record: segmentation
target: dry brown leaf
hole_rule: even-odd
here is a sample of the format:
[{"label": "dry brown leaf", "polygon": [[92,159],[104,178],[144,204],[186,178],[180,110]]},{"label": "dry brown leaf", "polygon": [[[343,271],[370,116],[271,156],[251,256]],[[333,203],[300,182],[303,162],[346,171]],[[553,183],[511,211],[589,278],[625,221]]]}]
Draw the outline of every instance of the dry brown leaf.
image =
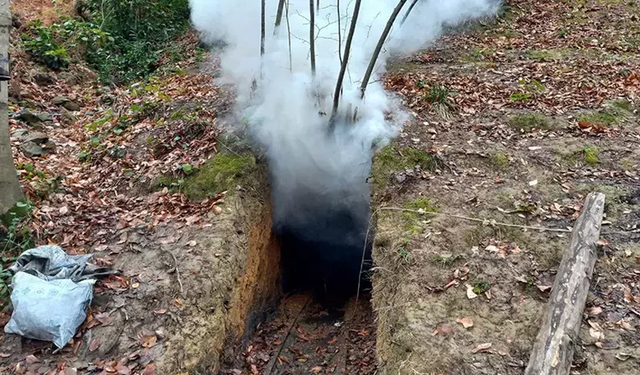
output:
[{"label": "dry brown leaf", "polygon": [[484,352],[491,348],[493,344],[489,343],[482,343],[484,344],[480,344],[472,351],[475,355],[475,353]]},{"label": "dry brown leaf", "polygon": [[142,346],[146,348],[150,348],[156,345],[157,343],[157,336],[153,335],[154,336],[145,336],[143,339]]},{"label": "dry brown leaf", "polygon": [[465,284],[466,288],[466,294],[468,299],[473,299],[478,297],[478,296],[473,290],[473,286],[469,285],[470,284]]},{"label": "dry brown leaf", "polygon": [[101,342],[99,338],[96,338],[92,340],[89,346],[89,350],[92,352],[93,352],[99,348],[101,343]]},{"label": "dry brown leaf", "polygon": [[474,326],[473,322],[471,318],[466,317],[464,318],[457,319],[457,322],[463,325],[464,328],[469,328]]},{"label": "dry brown leaf", "polygon": [[318,374],[321,370],[322,372],[323,367],[321,366],[317,366],[313,367],[310,371],[314,374]]}]

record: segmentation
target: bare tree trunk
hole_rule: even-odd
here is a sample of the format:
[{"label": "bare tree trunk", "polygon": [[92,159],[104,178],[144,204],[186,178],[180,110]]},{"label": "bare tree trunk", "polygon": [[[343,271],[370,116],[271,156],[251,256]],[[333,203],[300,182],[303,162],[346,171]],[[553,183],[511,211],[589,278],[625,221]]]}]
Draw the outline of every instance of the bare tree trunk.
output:
[{"label": "bare tree trunk", "polygon": [[558,270],[546,311],[524,375],[568,375],[572,364],[575,344],[578,340],[578,336],[594,266],[597,259],[597,249],[596,245],[599,238],[605,202],[605,195],[600,193],[590,193],[586,200],[579,217],[574,226],[569,249],[564,255]]},{"label": "bare tree trunk", "polygon": [[[0,215],[4,214],[18,202],[22,195],[13,160],[9,133],[8,118],[8,82],[2,81],[0,84]],[[12,23],[10,9],[10,0],[0,0],[0,59],[8,59],[9,39],[9,34]],[[10,64],[3,65],[8,69]]]},{"label": "bare tree trunk", "polygon": [[384,44],[388,37],[388,36],[397,17],[404,5],[406,4],[407,0],[400,0],[389,19],[375,49],[372,57],[370,61],[366,72],[361,82],[360,91],[360,95],[361,99],[364,98],[365,93],[369,80],[370,79],[376,64],[378,58]]},{"label": "bare tree trunk", "polygon": [[320,0],[317,0],[317,10],[319,13],[320,7]]},{"label": "bare tree trunk", "polygon": [[292,49],[291,26],[290,28],[289,5],[289,0],[286,0],[286,17],[288,36],[288,42],[289,62],[290,72],[294,71],[293,70]]},{"label": "bare tree trunk", "polygon": [[261,0],[261,41],[260,52],[261,56],[264,56],[265,52],[266,27],[266,0]]},{"label": "bare tree trunk", "polygon": [[285,3],[286,0],[279,0],[276,17],[274,35],[276,34],[280,25],[282,20]]},{"label": "bare tree trunk", "polygon": [[405,14],[401,22],[401,25],[404,24],[407,19],[412,11],[419,0],[413,0],[409,8]]},{"label": "bare tree trunk", "polygon": [[310,8],[310,46],[311,68],[314,77],[316,73],[316,66],[315,43],[315,17],[314,4],[314,0],[309,0]]},{"label": "bare tree trunk", "polygon": [[336,0],[337,14],[338,35],[338,53],[340,64],[342,64],[342,38],[341,21],[340,0]]},{"label": "bare tree trunk", "polygon": [[343,83],[347,68],[350,54],[351,46],[355,32],[358,18],[361,6],[362,0],[356,0],[352,18],[349,32],[347,37],[344,54],[342,59],[342,63],[334,93],[333,102],[333,106],[331,118],[331,123],[335,118],[339,105],[339,101]]}]

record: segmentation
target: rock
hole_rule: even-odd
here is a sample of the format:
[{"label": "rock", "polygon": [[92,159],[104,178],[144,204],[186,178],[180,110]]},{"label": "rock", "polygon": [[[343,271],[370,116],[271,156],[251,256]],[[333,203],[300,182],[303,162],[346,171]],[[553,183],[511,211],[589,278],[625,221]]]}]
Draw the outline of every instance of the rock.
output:
[{"label": "rock", "polygon": [[46,122],[53,121],[52,115],[46,112],[42,112],[42,113],[37,114],[38,118],[43,122]]},{"label": "rock", "polygon": [[76,85],[80,83],[80,79],[74,74],[70,72],[62,72],[58,73],[58,79],[63,80],[68,84],[74,86],[72,85]]},{"label": "rock", "polygon": [[32,132],[34,133],[30,133],[25,136],[24,137],[24,141],[27,142],[33,142],[39,145],[47,143],[48,140],[49,142],[49,137],[45,133],[39,132]]},{"label": "rock", "polygon": [[9,85],[8,90],[9,97],[13,98],[14,102],[19,102],[22,98],[21,91],[20,80],[16,79],[12,79],[14,80],[9,81]]},{"label": "rock", "polygon": [[39,73],[34,74],[33,78],[34,82],[40,86],[47,86],[55,83],[55,82],[54,78],[49,75],[45,73],[37,72]]},{"label": "rock", "polygon": [[26,138],[29,132],[25,129],[18,129],[11,133],[11,137],[19,140],[22,141]]},{"label": "rock", "polygon": [[79,111],[80,109],[80,105],[77,103],[73,101],[67,101],[62,104],[63,107],[70,111]]},{"label": "rock", "polygon": [[36,124],[42,122],[42,121],[38,115],[34,113],[30,110],[26,108],[19,113],[17,117],[21,120],[31,125]]},{"label": "rock", "polygon": [[69,99],[65,97],[61,96],[59,96],[52,99],[52,104],[60,106],[61,105],[69,101]]},{"label": "rock", "polygon": [[20,145],[20,149],[26,157],[42,156],[43,155],[47,154],[47,152],[44,148],[33,142],[25,142]]},{"label": "rock", "polygon": [[25,141],[20,145],[20,149],[26,157],[32,157],[48,155],[48,154],[55,153],[56,146],[55,143],[47,138],[47,140],[41,144],[39,144],[33,141]]},{"label": "rock", "polygon": [[77,120],[76,116],[74,115],[69,111],[65,108],[62,108],[61,111],[60,120],[61,124],[68,125],[70,125],[74,124]]},{"label": "rock", "polygon": [[61,106],[65,108],[70,111],[76,111],[80,110],[80,105],[66,97],[60,96],[53,98],[52,103],[55,105]]}]

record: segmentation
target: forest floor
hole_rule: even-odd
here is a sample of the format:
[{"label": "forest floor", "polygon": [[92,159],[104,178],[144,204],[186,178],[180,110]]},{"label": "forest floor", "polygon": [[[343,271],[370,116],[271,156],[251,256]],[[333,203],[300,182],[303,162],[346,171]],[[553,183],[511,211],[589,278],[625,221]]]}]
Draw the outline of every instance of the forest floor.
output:
[{"label": "forest floor", "polygon": [[[640,364],[640,131],[640,2],[589,0],[584,1],[509,1],[495,24],[475,25],[463,33],[445,36],[432,47],[412,56],[397,59],[388,69],[385,85],[399,94],[414,117],[394,143],[375,157],[373,177],[377,216],[373,305],[377,313],[379,374],[523,374],[559,262],[568,245],[569,231],[588,192],[599,191],[606,195],[607,203],[598,259],[574,361],[575,374],[634,374]],[[549,231],[503,226],[497,223],[557,229]],[[423,215],[388,208],[423,210]],[[450,215],[472,218],[467,221]]]},{"label": "forest floor", "polygon": [[[376,157],[372,175],[377,222],[373,306],[376,315],[378,374],[522,374],[559,261],[568,242],[569,230],[587,193],[599,190],[607,195],[606,218],[596,268],[574,365],[576,374],[633,374],[640,365],[640,179],[640,3],[629,0],[538,1],[509,0],[497,21],[443,37],[436,45],[412,56],[395,59],[384,79],[388,88],[398,93],[413,116],[396,141]],[[56,73],[34,64],[20,47],[20,24],[12,32],[13,79],[11,85],[10,124],[18,173],[33,210],[27,223],[35,244],[57,243],[71,254],[93,253],[96,262],[122,270],[121,274],[98,282],[88,318],[70,345],[58,353],[48,344],[3,335],[0,345],[0,372],[22,374],[145,374],[206,373],[220,367],[223,356],[228,362],[266,366],[277,341],[239,353],[221,353],[227,326],[240,323],[242,316],[228,324],[221,323],[233,310],[236,285],[247,262],[246,245],[269,237],[270,214],[261,194],[249,200],[260,212],[241,207],[248,201],[233,194],[253,189],[244,178],[254,172],[255,160],[220,137],[220,117],[232,107],[232,89],[210,85],[217,72],[216,62],[197,49],[197,37],[191,33],[176,44],[177,61],[170,60],[150,81],[117,88],[101,86],[93,72],[80,64]],[[352,374],[371,374],[372,329],[365,318],[360,326],[346,334],[349,355],[341,358]],[[331,342],[338,331],[311,331],[324,312],[314,307],[291,337],[288,348],[312,334]],[[263,337],[281,335],[297,301],[283,303],[281,319],[268,321],[257,330]],[[307,372],[332,373],[319,352],[307,345],[315,364]],[[550,233],[496,225],[493,221],[566,230]],[[31,17],[56,17],[56,12],[35,12],[30,8],[17,18],[24,24]],[[428,216],[380,209],[384,206],[439,212]],[[446,215],[466,216],[486,222],[482,225]],[[246,230],[246,215],[262,223]],[[0,325],[9,320],[9,312],[1,312]]]}]

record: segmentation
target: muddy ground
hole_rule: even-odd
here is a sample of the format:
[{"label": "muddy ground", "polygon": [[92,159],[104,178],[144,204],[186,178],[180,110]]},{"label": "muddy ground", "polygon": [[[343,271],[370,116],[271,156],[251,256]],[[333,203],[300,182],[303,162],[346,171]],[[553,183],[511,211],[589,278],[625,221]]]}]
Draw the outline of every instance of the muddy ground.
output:
[{"label": "muddy ground", "polygon": [[[598,1],[536,2],[510,1],[495,24],[476,26],[462,34],[448,36],[427,51],[395,61],[386,79],[387,85],[398,93],[415,116],[395,142],[376,157],[373,173],[377,227],[373,305],[377,314],[379,374],[523,374],[557,268],[571,234],[503,226],[492,222],[569,230],[587,193],[597,190],[606,194],[607,203],[599,254],[572,370],[577,374],[636,374],[640,365],[640,232],[640,178],[639,53],[638,2]],[[383,208],[423,210],[425,215]],[[450,215],[464,216],[478,221],[455,218]]]}]

